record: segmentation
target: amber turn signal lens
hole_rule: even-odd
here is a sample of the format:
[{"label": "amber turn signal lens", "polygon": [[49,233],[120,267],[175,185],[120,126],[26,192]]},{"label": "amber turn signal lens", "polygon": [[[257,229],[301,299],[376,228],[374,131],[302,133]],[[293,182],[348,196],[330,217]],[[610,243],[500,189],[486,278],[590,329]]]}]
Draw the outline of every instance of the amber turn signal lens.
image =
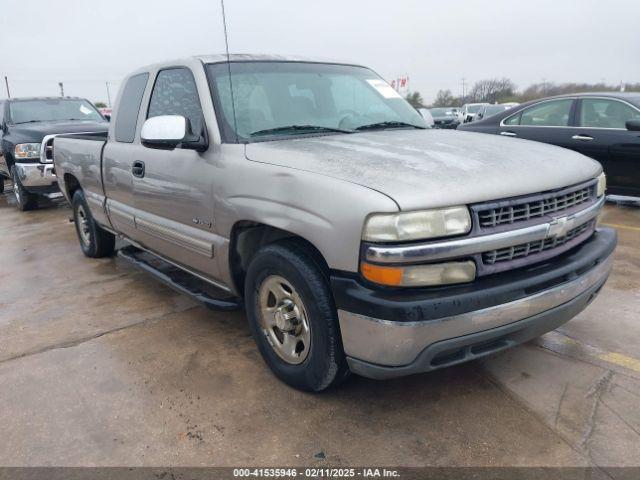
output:
[{"label": "amber turn signal lens", "polygon": [[457,261],[419,265],[395,266],[383,266],[361,262],[361,271],[364,278],[374,283],[387,286],[416,287],[457,284],[471,282],[476,278],[476,267],[473,261],[466,261]]},{"label": "amber turn signal lens", "polygon": [[403,269],[399,267],[388,267],[375,265],[363,262],[361,265],[361,272],[366,279],[372,282],[384,285],[393,286],[398,286],[401,284],[403,276]]}]

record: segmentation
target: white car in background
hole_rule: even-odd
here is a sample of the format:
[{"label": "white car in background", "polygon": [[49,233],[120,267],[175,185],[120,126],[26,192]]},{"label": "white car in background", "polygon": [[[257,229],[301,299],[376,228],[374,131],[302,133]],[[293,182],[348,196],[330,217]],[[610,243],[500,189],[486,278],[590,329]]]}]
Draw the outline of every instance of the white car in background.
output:
[{"label": "white car in background", "polygon": [[471,122],[477,113],[483,106],[490,105],[489,103],[470,103],[468,104],[464,104],[459,115],[460,123],[466,123]]}]

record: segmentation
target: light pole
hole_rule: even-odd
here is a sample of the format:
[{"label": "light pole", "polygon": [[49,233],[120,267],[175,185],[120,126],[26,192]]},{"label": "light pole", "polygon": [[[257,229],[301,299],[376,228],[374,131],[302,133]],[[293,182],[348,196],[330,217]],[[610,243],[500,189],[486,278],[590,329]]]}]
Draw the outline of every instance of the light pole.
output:
[{"label": "light pole", "polygon": [[111,100],[109,86],[109,81],[105,82],[107,94],[108,103],[108,107],[111,108]]},{"label": "light pole", "polygon": [[63,97],[64,97],[64,91],[63,82],[58,82],[58,84],[60,88],[60,96]]},{"label": "light pole", "polygon": [[5,84],[7,93],[7,97],[10,98],[11,98],[10,93],[8,80],[7,76],[4,76]]}]

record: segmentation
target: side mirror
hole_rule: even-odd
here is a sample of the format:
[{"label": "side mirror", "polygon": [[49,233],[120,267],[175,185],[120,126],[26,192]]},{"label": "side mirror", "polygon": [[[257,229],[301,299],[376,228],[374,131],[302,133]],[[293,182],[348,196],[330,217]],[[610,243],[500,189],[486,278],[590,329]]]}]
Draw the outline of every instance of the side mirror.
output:
[{"label": "side mirror", "polygon": [[630,131],[640,131],[640,121],[638,120],[630,120],[626,122],[626,129]]},{"label": "side mirror", "polygon": [[180,115],[163,115],[161,116],[153,117],[146,120],[141,131],[141,138],[142,144],[150,148],[167,149],[171,150],[179,146],[185,149],[191,149],[199,151],[205,151],[208,145],[205,135],[195,135],[192,131],[190,121],[186,118]]},{"label": "side mirror", "polygon": [[103,114],[103,116],[109,123],[111,120],[111,115],[109,114]]}]

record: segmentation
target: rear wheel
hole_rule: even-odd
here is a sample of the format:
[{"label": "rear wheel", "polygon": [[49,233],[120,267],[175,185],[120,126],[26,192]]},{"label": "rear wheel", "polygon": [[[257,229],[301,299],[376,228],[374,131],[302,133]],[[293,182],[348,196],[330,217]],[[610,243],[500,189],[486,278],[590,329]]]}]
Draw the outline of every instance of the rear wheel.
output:
[{"label": "rear wheel", "polygon": [[85,256],[92,258],[98,258],[113,255],[115,247],[115,236],[100,227],[93,218],[87,204],[86,199],[82,190],[77,190],[73,196],[72,202],[74,221],[81,248]]},{"label": "rear wheel", "polygon": [[26,211],[35,209],[38,205],[37,200],[37,195],[29,192],[25,189],[20,180],[15,166],[12,166],[11,171],[13,186],[13,190],[16,201],[17,208],[21,211]]},{"label": "rear wheel", "polygon": [[293,387],[308,391],[320,391],[338,383],[347,376],[348,370],[340,336],[337,312],[326,277],[311,253],[298,242],[289,240],[265,246],[252,259],[247,274],[245,284],[245,298],[247,315],[254,338],[265,361],[277,377]]}]

